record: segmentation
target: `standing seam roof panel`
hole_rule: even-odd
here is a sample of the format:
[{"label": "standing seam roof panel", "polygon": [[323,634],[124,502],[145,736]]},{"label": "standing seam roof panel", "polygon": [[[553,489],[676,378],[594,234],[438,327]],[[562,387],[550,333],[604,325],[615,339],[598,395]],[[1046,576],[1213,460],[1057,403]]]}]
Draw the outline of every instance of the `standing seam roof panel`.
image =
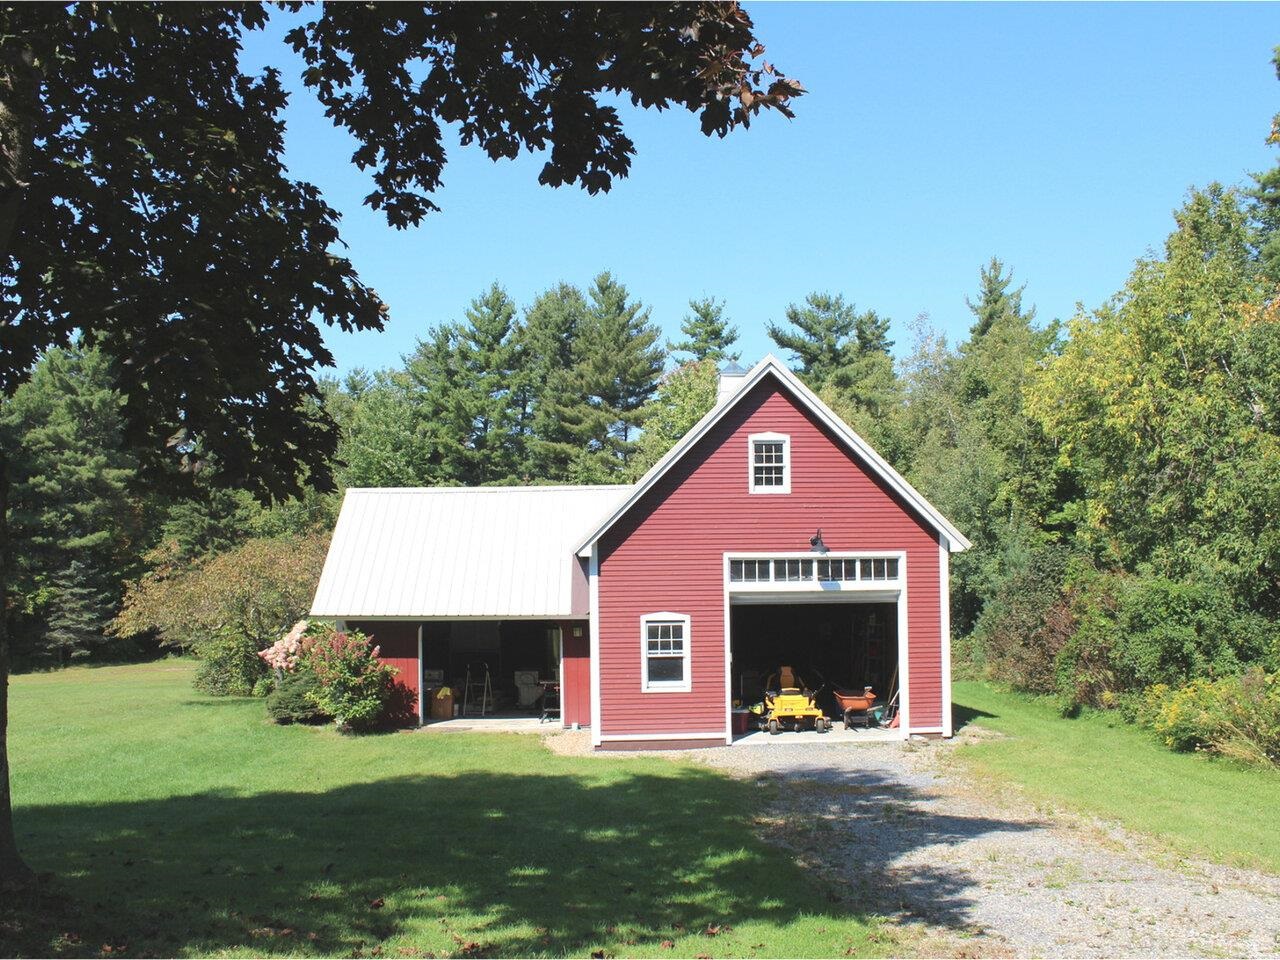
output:
[{"label": "standing seam roof panel", "polygon": [[555,617],[572,615],[572,568],[575,544],[616,507],[632,488],[621,486],[552,487],[412,488],[352,488],[347,491],[312,606],[311,616],[340,618],[517,617]]}]

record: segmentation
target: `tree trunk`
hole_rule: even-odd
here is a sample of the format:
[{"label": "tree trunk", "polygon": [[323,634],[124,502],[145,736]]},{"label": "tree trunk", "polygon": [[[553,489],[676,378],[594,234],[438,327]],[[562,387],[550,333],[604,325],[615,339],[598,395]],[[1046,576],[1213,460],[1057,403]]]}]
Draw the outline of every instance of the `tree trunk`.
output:
[{"label": "tree trunk", "polygon": [[23,885],[32,878],[32,873],[19,854],[13,827],[7,740],[9,667],[8,594],[11,548],[9,539],[8,516],[9,476],[7,451],[0,449],[0,890]]}]

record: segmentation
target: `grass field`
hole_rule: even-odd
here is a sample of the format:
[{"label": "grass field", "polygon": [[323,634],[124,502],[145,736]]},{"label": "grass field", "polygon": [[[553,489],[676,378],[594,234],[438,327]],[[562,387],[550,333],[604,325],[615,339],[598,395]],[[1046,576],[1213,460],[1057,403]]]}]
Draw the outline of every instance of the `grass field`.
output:
[{"label": "grass field", "polygon": [[355,738],[328,729],[275,727],[265,722],[261,701],[211,699],[192,693],[188,663],[167,662],[16,677],[12,689],[11,751],[19,842],[34,869],[54,874],[53,897],[0,911],[0,952],[4,955],[516,955],[756,956],[877,955],[895,951],[892,931],[861,915],[834,891],[821,889],[784,854],[758,841],[751,822],[765,789],[666,758],[557,757],[531,737],[405,733]]},{"label": "grass field", "polygon": [[1280,873],[1280,773],[1198,755],[1175,753],[1158,744],[1148,732],[1098,712],[1064,720],[1049,701],[1000,691],[986,684],[957,682],[953,694],[958,716],[1010,736],[963,748],[962,756],[979,772],[997,781],[1013,781],[1034,797],[1121,822],[1127,827],[1159,838],[1181,852]]}]

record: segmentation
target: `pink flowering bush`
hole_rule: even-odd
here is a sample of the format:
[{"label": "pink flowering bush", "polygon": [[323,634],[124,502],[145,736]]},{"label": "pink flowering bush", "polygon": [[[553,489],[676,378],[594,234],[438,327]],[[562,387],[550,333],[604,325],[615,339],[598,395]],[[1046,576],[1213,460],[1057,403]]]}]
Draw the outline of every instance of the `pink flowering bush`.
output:
[{"label": "pink flowering bush", "polygon": [[309,628],[308,620],[299,620],[282,638],[266,649],[259,652],[259,657],[276,672],[278,682],[285,673],[290,673],[297,669],[304,653],[303,641]]},{"label": "pink flowering bush", "polygon": [[319,688],[307,692],[307,698],[344,727],[355,730],[369,729],[378,724],[393,694],[396,669],[379,661],[380,648],[372,644],[370,638],[357,631],[332,631],[316,638],[305,656],[305,663],[315,673]]}]

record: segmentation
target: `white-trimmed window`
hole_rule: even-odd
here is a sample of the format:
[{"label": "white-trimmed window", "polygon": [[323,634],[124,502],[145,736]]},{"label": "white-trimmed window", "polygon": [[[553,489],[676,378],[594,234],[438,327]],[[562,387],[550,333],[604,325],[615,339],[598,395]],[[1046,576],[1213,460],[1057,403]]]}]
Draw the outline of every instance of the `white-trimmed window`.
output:
[{"label": "white-trimmed window", "polygon": [[791,476],[790,439],[788,435],[774,433],[750,434],[749,441],[749,489],[751,493],[778,494],[790,494]]},{"label": "white-trimmed window", "polygon": [[641,616],[642,690],[646,692],[687,692],[691,690],[690,660],[690,616],[681,614],[662,612]]}]

